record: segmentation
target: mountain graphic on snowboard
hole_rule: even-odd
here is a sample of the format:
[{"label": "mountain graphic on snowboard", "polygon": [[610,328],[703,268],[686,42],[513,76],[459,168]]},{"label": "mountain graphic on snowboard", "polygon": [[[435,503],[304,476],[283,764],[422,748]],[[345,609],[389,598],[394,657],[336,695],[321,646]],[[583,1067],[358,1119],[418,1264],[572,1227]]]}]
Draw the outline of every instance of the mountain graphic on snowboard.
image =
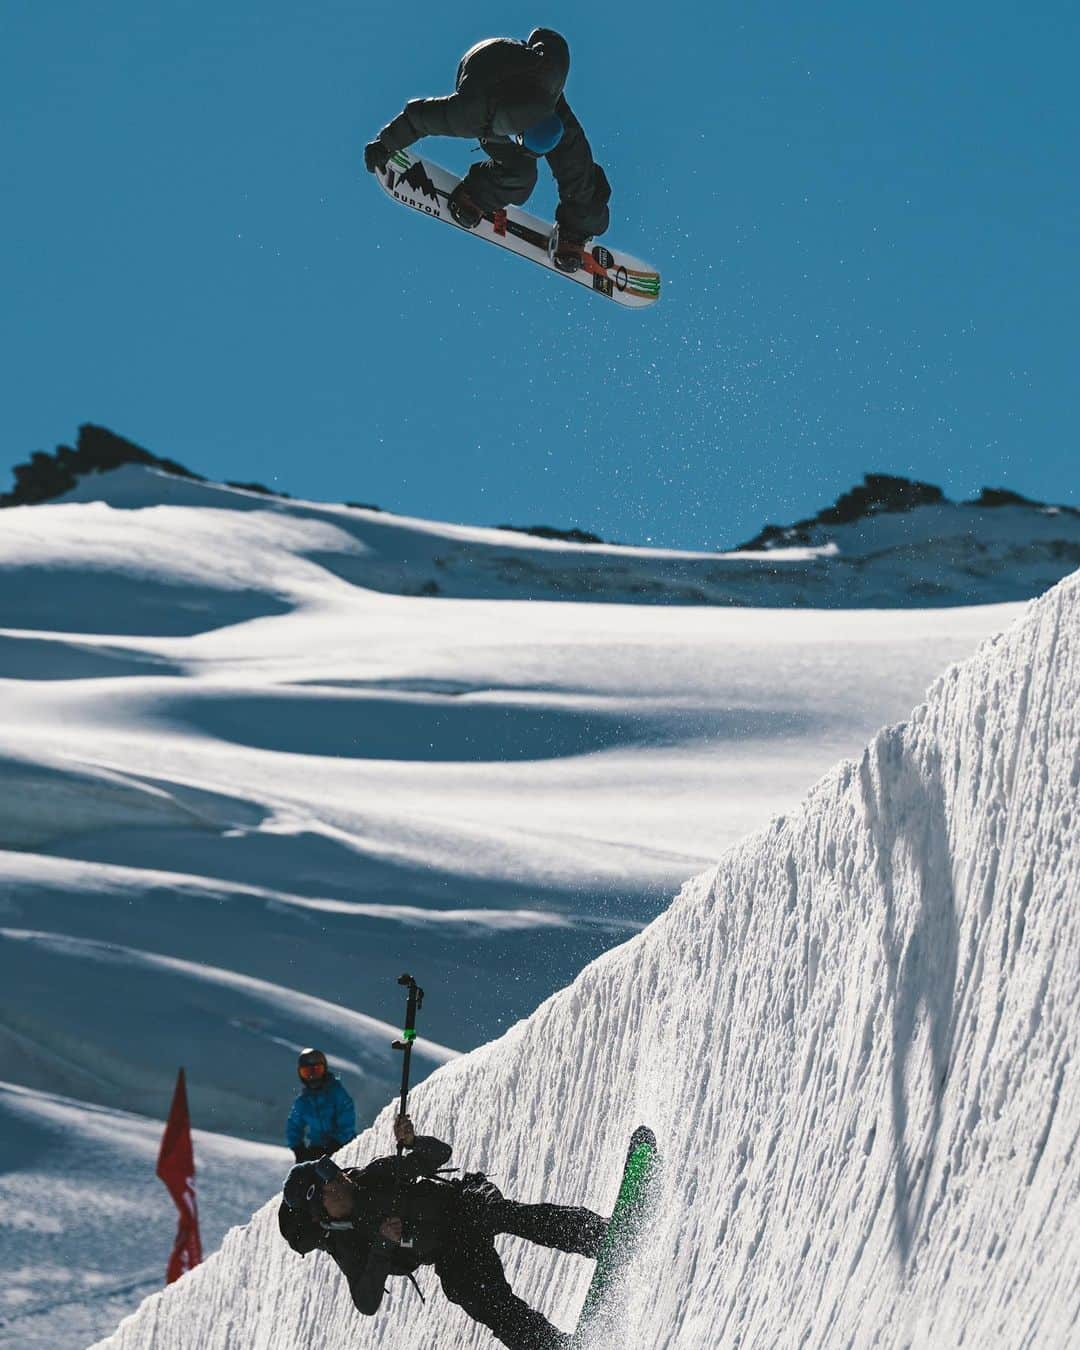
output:
[{"label": "mountain graphic on snowboard", "polygon": [[622,1315],[627,1293],[626,1283],[627,1273],[654,1207],[659,1169],[659,1157],[655,1135],[648,1127],[640,1126],[634,1132],[630,1141],[619,1192],[577,1325],[569,1344],[569,1350],[616,1350],[627,1343]]},{"label": "mountain graphic on snowboard", "polygon": [[514,207],[486,214],[474,230],[466,230],[454,221],[447,206],[447,198],[461,180],[442,167],[404,150],[393,154],[384,172],[374,174],[385,193],[397,202],[543,266],[550,271],[626,308],[640,308],[654,304],[660,295],[660,275],[655,269],[626,253],[601,245],[586,246],[582,253],[582,267],[577,273],[567,274],[556,268],[549,252],[554,225]]}]

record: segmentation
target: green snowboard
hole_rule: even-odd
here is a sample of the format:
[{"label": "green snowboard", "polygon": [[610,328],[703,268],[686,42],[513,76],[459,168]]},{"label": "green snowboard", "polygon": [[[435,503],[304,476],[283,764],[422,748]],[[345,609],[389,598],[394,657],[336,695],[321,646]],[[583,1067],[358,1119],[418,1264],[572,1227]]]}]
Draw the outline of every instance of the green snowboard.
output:
[{"label": "green snowboard", "polygon": [[659,1169],[659,1157],[655,1135],[648,1127],[641,1126],[634,1131],[629,1146],[620,1189],[575,1332],[570,1340],[570,1350],[607,1350],[607,1346],[623,1343],[620,1313],[622,1278],[635,1253],[639,1238],[649,1215]]}]

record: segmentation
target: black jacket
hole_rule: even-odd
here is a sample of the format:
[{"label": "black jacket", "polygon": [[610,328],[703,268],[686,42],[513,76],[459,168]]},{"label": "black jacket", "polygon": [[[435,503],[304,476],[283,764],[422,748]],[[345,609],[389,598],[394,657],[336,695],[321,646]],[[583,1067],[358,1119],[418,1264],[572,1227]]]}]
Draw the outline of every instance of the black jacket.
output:
[{"label": "black jacket", "polygon": [[401,114],[384,127],[377,138],[393,153],[426,136],[437,135],[478,139],[508,137],[521,132],[566,105],[562,95],[571,63],[566,39],[552,30],[538,27],[525,42],[501,38],[487,39],[468,50],[458,68],[455,93],[444,97],[409,100]]},{"label": "black jacket", "polygon": [[[448,1243],[459,1209],[459,1186],[435,1176],[451,1157],[452,1147],[433,1137],[417,1136],[414,1147],[403,1156],[378,1159],[363,1168],[344,1169],[361,1196],[357,1214],[348,1223],[338,1226],[282,1204],[278,1213],[279,1229],[291,1248],[302,1255],[317,1249],[328,1251],[345,1275],[356,1307],[369,1316],[378,1310],[388,1275],[411,1275],[420,1265],[434,1262]],[[411,1249],[380,1239],[377,1231],[384,1218],[401,1216],[406,1236],[414,1239]]]}]

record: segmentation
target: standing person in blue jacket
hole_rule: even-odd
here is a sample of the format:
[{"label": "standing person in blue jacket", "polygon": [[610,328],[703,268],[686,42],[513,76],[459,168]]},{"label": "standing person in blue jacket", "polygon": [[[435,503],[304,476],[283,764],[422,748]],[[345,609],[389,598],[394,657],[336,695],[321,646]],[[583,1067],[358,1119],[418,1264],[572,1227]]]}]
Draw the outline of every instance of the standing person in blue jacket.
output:
[{"label": "standing person in blue jacket", "polygon": [[286,1140],[298,1163],[317,1159],[326,1154],[333,1154],[356,1135],[355,1105],[352,1099],[339,1078],[330,1071],[325,1054],[320,1049],[306,1048],[299,1055],[297,1069],[303,1088],[295,1100],[286,1124]]}]

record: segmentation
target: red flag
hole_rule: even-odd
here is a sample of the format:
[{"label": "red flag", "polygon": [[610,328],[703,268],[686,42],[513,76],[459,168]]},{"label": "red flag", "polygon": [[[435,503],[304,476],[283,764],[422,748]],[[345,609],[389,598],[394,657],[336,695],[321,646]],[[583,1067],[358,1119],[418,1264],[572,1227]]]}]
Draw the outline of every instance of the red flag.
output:
[{"label": "red flag", "polygon": [[156,1173],[170,1192],[179,1213],[179,1220],[173,1251],[168,1264],[166,1283],[171,1283],[202,1262],[195,1188],[195,1169],[184,1073],[182,1067],[179,1071],[170,1113],[159,1152]]}]

